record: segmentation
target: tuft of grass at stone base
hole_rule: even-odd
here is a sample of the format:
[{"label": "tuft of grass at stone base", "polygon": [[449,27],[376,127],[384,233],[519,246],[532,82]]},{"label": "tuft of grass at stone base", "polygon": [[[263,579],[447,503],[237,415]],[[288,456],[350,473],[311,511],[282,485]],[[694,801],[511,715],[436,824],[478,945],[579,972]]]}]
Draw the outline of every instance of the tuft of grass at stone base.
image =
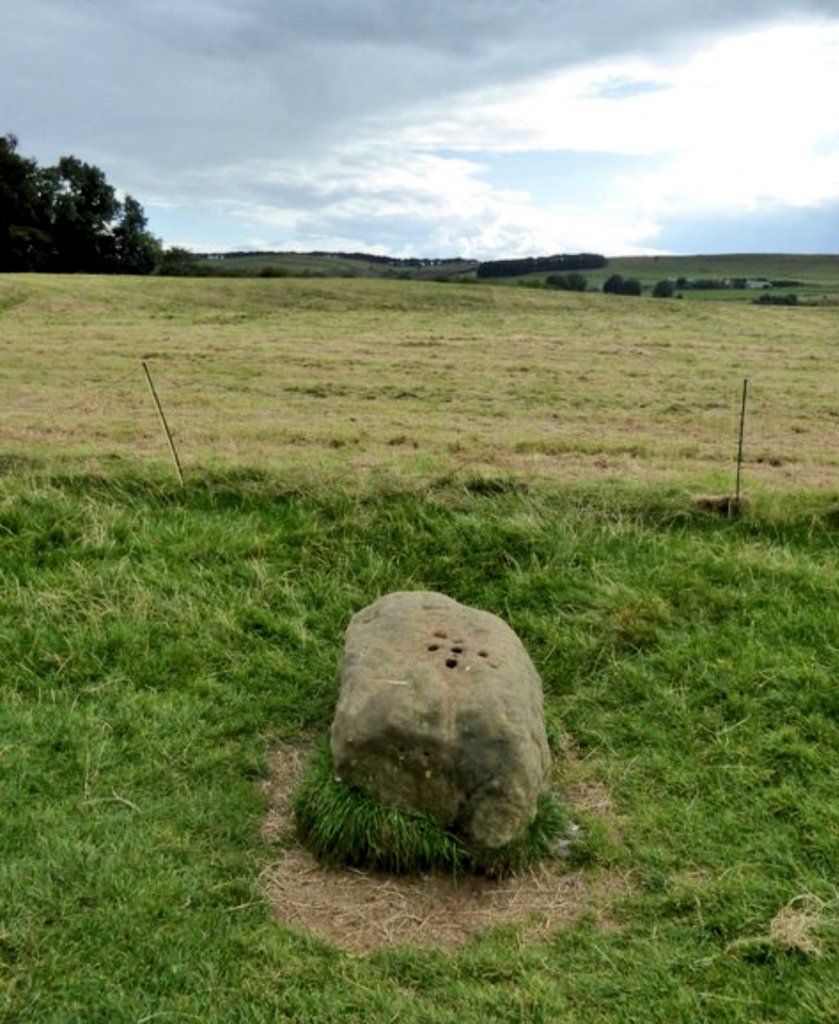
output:
[{"label": "tuft of grass at stone base", "polygon": [[355,866],[402,874],[426,870],[439,870],[455,873],[473,871],[495,876],[503,876],[530,866],[551,855],[552,845],[565,829],[565,818],[551,794],[542,794],[536,817],[521,839],[493,850],[471,847],[462,836],[443,827],[430,816],[383,804],[342,781],[335,773],[328,742],[324,740],[316,745],[305,773],[294,796],[293,807],[299,839],[317,858],[327,863]]}]

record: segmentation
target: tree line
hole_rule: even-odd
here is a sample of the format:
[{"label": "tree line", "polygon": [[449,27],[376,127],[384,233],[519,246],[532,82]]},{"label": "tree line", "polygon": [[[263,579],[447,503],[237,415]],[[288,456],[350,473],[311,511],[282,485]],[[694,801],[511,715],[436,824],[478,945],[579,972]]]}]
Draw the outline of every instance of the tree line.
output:
[{"label": "tree line", "polygon": [[582,253],[578,254],[559,254],[550,256],[488,261],[482,262],[477,269],[478,278],[503,277],[555,271],[564,272],[603,268],[607,263],[606,257],[598,254]]},{"label": "tree line", "polygon": [[0,271],[27,271],[136,274],[150,274],[159,262],[162,252],[161,242],[147,231],[147,222],[142,206],[130,194],[120,199],[100,169],[73,156],[62,156],[54,166],[40,167],[34,159],[24,157],[18,151],[18,139],[11,133],[0,138]]}]

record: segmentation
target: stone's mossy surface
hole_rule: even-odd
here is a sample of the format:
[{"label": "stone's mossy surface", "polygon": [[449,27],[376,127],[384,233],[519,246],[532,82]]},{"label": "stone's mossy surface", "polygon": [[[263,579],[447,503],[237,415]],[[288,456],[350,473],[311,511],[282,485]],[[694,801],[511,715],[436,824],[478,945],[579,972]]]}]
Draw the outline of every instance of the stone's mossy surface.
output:
[{"label": "stone's mossy surface", "polygon": [[497,848],[517,839],[535,817],[539,795],[547,786],[550,761],[544,722],[541,680],[520,640],[509,626],[494,615],[459,604],[442,594],[404,591],[383,597],[354,616],[346,633],[339,699],[331,734],[332,759],[338,776],[383,802],[429,813],[478,847]]}]

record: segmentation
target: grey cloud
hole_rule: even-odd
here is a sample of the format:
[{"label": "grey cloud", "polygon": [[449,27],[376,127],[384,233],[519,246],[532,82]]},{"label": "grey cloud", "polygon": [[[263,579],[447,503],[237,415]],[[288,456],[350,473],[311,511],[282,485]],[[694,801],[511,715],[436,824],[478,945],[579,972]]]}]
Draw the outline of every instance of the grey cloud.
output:
[{"label": "grey cloud", "polygon": [[336,150],[363,133],[370,117],[382,123],[398,111],[403,113],[473,90],[507,85],[579,62],[613,55],[688,48],[706,33],[769,21],[782,15],[839,16],[839,0],[714,0],[686,5],[680,0],[456,0],[196,0],[27,0],[6,10],[0,41],[0,130],[18,133],[22,151],[46,162],[67,151],[101,164],[113,182],[139,195],[216,196],[225,188],[236,194],[270,192],[264,182],[248,181],[248,169],[267,161],[312,159]]},{"label": "grey cloud", "polygon": [[6,118],[13,117],[20,133],[46,141],[63,124],[67,136],[104,140],[112,132],[121,148],[134,132],[144,134],[159,126],[160,161],[193,150],[215,160],[234,138],[266,154],[341,131],[361,117],[465,90],[510,82],[567,64],[621,52],[639,52],[681,44],[695,34],[796,12],[825,15],[839,12],[839,0],[745,0],[686,5],[678,0],[512,0],[426,0],[423,4],[386,0],[227,0],[182,0],[178,3],[155,0],[28,0],[4,16],[6,25],[0,45],[0,78]]}]

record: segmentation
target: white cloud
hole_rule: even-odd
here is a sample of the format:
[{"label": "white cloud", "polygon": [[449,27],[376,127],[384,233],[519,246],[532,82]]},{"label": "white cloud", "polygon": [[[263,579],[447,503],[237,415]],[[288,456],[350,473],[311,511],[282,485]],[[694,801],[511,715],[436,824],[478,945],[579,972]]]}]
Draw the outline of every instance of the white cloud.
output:
[{"label": "white cloud", "polygon": [[[838,195],[839,113],[835,100],[839,77],[839,24],[819,22],[772,28],[728,38],[705,49],[680,66],[636,60],[604,62],[546,78],[521,88],[510,99],[479,99],[454,120],[450,113],[434,123],[406,128],[405,139],[413,145],[448,146],[469,150],[548,151],[570,150],[637,155],[657,155],[670,161],[653,181],[672,199],[682,193],[686,183],[695,198],[718,202],[765,198],[794,203],[816,202]],[[638,91],[615,97],[614,82],[630,86],[634,81],[644,86]]]},{"label": "white cloud", "polygon": [[[676,0],[589,0],[584,5],[542,0],[430,0],[419,6],[389,0],[238,0],[185,0],[177,6],[160,0],[29,0],[10,9],[0,47],[0,94],[17,120],[2,127],[20,134],[22,151],[45,163],[68,151],[101,165],[116,185],[138,196],[168,243],[193,238],[196,246],[328,248],[327,239],[344,247],[427,255],[445,252],[485,256],[581,249],[617,252],[652,251],[671,218],[760,213],[770,208],[811,207],[839,199],[839,24],[837,0],[713,0],[686,6]],[[564,189],[560,171],[538,188],[539,159],[526,183],[497,175],[498,154],[585,154],[598,185]]]},{"label": "white cloud", "polygon": [[[573,238],[585,247],[617,252],[652,251],[661,222],[675,214],[751,212],[774,206],[812,206],[839,198],[839,110],[834,102],[839,78],[839,24],[820,21],[775,26],[726,38],[705,48],[683,63],[634,59],[602,62],[534,80],[514,89],[474,95],[438,113],[430,106],[393,136],[408,161],[411,153],[441,150],[472,155],[468,175],[458,177],[459,201],[493,211],[483,225],[475,224],[474,244],[480,248],[516,242],[515,250],[544,251],[546,242]],[[613,154],[658,157],[658,169],[618,173],[608,191],[573,205],[531,206],[525,195],[497,195],[479,171],[482,153],[569,152]],[[447,172],[455,169],[455,157],[440,161],[435,178],[441,193],[448,191]]]}]

